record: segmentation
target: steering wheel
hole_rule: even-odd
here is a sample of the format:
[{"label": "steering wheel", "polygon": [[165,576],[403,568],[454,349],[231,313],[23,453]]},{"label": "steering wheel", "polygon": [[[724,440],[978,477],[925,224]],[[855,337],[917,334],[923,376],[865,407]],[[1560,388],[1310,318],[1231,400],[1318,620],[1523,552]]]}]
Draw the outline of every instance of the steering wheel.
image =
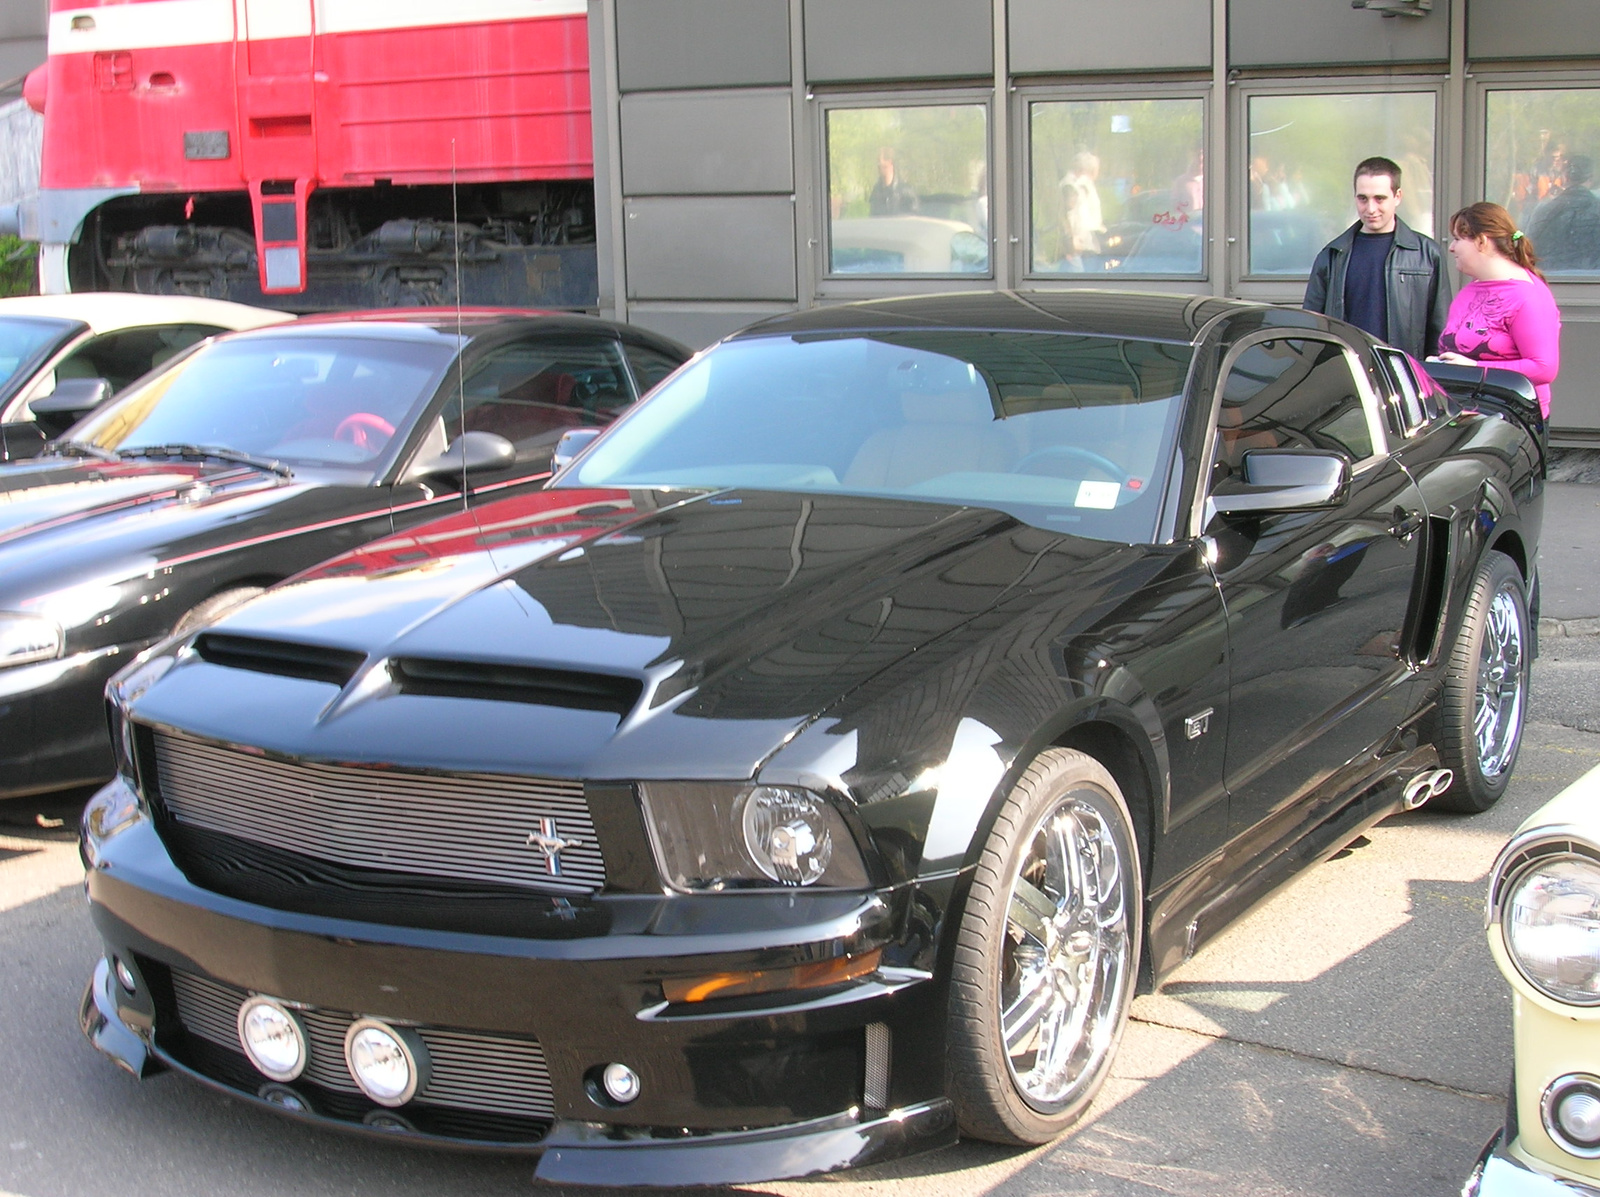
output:
[{"label": "steering wheel", "polygon": [[377,414],[368,412],[357,412],[343,418],[334,429],[333,439],[352,444],[367,453],[374,453],[382,447],[395,432],[395,426]]},{"label": "steering wheel", "polygon": [[1132,476],[1119,465],[1103,455],[1088,449],[1072,445],[1055,445],[1034,450],[1019,460],[1013,468],[1012,473],[1039,473],[1025,469],[1029,464],[1054,458],[1065,458],[1083,462],[1104,472],[1120,484],[1126,484]]}]

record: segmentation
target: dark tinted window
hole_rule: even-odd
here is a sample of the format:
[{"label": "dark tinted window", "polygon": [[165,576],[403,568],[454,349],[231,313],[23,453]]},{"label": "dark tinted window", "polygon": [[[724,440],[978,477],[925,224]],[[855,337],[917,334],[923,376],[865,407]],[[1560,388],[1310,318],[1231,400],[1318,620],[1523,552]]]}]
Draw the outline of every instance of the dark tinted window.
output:
[{"label": "dark tinted window", "polygon": [[56,365],[57,380],[73,378],[105,378],[110,382],[114,391],[120,390],[191,345],[224,329],[207,325],[173,325],[125,329],[91,338]]},{"label": "dark tinted window", "polygon": [[1394,430],[1401,435],[1409,435],[1428,420],[1422,397],[1422,388],[1410,361],[1403,353],[1379,350],[1378,357],[1385,367],[1396,401],[1395,414],[1398,418],[1398,427]]},{"label": "dark tinted window", "polygon": [[[524,450],[552,444],[569,428],[608,424],[618,411],[633,401],[626,370],[616,343],[607,340],[542,338],[508,345],[490,352],[467,373],[463,384],[466,401],[465,429],[497,433]],[[451,436],[460,428],[460,413],[453,405],[445,417]]]},{"label": "dark tinted window", "polygon": [[1219,417],[1219,461],[1236,470],[1248,450],[1263,448],[1301,448],[1339,451],[1357,462],[1373,454],[1372,437],[1358,386],[1343,349],[1335,343],[1308,339],[1283,338],[1251,345],[1238,356],[1225,379]]},{"label": "dark tinted window", "polygon": [[625,344],[624,349],[629,363],[632,367],[640,396],[647,393],[681,364],[679,359],[649,347],[633,344]]}]

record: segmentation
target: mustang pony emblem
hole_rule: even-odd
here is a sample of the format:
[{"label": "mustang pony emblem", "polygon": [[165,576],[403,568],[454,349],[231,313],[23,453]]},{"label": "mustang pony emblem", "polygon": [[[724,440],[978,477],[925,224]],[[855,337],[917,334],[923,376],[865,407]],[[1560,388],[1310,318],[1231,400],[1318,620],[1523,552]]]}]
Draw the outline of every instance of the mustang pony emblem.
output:
[{"label": "mustang pony emblem", "polygon": [[526,840],[528,846],[537,848],[544,855],[546,871],[552,876],[562,876],[560,853],[568,848],[577,846],[582,841],[575,837],[568,839],[561,838],[558,832],[556,819],[542,816],[538,821],[538,830],[529,833]]}]

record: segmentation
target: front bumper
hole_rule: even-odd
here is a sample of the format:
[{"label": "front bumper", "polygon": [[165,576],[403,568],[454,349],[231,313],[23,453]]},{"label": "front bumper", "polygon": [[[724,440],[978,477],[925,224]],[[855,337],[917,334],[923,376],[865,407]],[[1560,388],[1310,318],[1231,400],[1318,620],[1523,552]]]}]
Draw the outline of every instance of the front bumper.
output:
[{"label": "front bumper", "polygon": [[114,762],[104,707],[104,689],[109,678],[145,645],[101,649],[54,660],[0,670],[0,800],[102,780],[113,774]]},{"label": "front bumper", "polygon": [[[138,1077],[166,1068],[303,1120],[422,1144],[536,1152],[539,1178],[576,1184],[711,1185],[797,1177],[879,1161],[955,1142],[956,1124],[943,1082],[943,988],[926,973],[885,967],[872,977],[828,990],[787,992],[689,1010],[660,1002],[660,977],[748,969],[869,937],[882,944],[894,925],[883,894],[839,895],[820,904],[815,920],[796,919],[793,895],[733,896],[760,926],[728,922],[723,906],[660,898],[554,903],[549,934],[518,938],[372,924],[268,909],[199,889],[180,873],[148,821],[99,844],[87,889],[107,952],[84,996],[81,1025],[93,1044]],[[368,1101],[351,1082],[337,1047],[344,1026],[362,1015],[412,1027],[435,1053],[431,1080],[412,1102],[390,1112]],[[249,993],[265,993],[298,1007],[310,1033],[312,1064],[289,1086],[267,1082],[228,1039],[237,1004]],[[594,1082],[609,1061],[624,1062],[642,1077],[642,1095],[625,1107],[612,1104]],[[116,980],[111,960],[120,959],[137,978],[132,992]],[[527,1108],[510,1109],[518,1085],[531,1094]],[[443,1054],[470,1039],[464,1056]]]},{"label": "front bumper", "polygon": [[1462,1189],[1462,1197],[1600,1197],[1600,1188],[1540,1170],[1511,1152],[1502,1131],[1496,1134],[1487,1144]]}]

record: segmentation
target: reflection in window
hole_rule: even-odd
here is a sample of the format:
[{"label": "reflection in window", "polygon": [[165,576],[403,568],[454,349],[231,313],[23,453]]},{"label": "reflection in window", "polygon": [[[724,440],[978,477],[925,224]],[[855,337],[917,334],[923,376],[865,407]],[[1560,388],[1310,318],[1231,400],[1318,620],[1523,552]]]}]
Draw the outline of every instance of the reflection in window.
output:
[{"label": "reflection in window", "polygon": [[827,114],[830,274],[987,274],[989,270],[987,159],[987,109],[980,104],[891,108],[832,109]]},{"label": "reflection in window", "polygon": [[1400,219],[1424,236],[1433,236],[1433,181],[1435,102],[1432,92],[1334,95],[1252,96],[1249,103],[1249,273],[1255,275],[1307,275],[1320,247],[1355,222],[1352,171],[1357,163],[1371,156],[1389,157],[1402,168]]},{"label": "reflection in window", "polygon": [[1600,274],[1600,199],[1596,195],[1596,161],[1600,156],[1600,89],[1493,91],[1487,97],[1484,197],[1506,206],[1532,243],[1542,271],[1547,274]]},{"label": "reflection in window", "polygon": [[1253,449],[1297,448],[1340,451],[1360,462],[1375,451],[1366,414],[1348,359],[1337,344],[1314,340],[1284,339],[1251,345],[1239,355],[1225,382],[1218,422],[1219,444],[1218,461],[1240,472],[1245,453]]},{"label": "reflection in window", "polygon": [[1032,204],[1032,271],[1037,274],[1107,273],[1196,274],[1202,271],[1203,159],[1203,102],[1197,98],[1168,100],[1039,102],[1030,105]]}]

